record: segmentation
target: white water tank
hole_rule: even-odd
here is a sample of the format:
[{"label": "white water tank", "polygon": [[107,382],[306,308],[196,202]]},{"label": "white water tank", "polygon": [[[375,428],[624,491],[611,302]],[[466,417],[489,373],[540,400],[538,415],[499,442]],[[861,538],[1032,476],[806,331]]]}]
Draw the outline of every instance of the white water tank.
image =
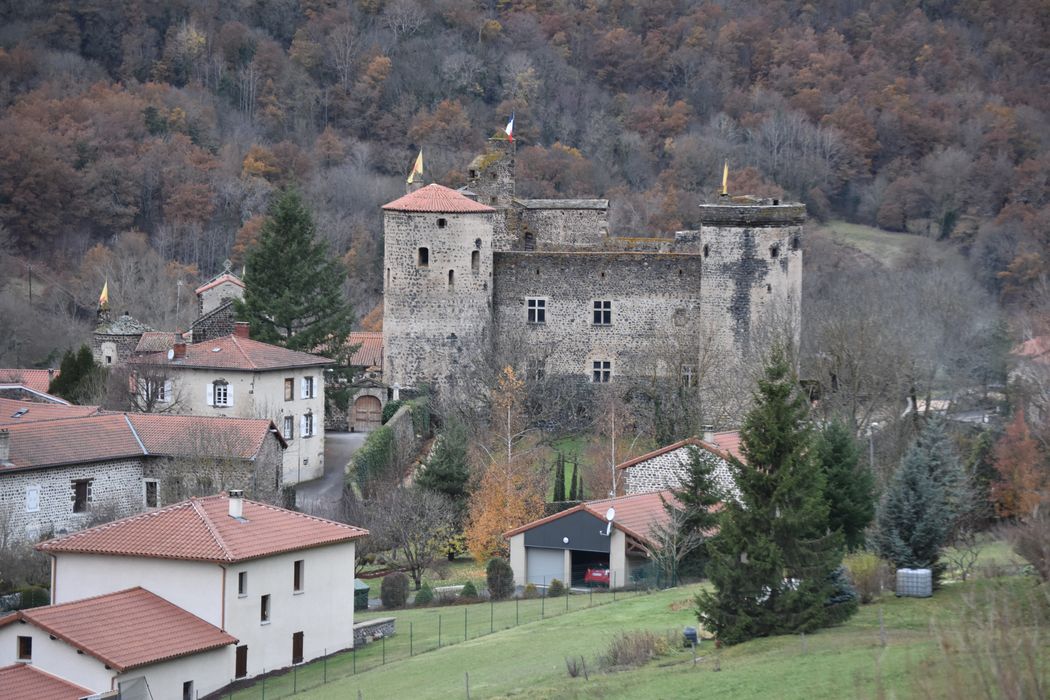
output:
[{"label": "white water tank", "polygon": [[896,595],[904,597],[932,597],[932,571],[928,569],[911,569],[903,568],[896,571]]}]

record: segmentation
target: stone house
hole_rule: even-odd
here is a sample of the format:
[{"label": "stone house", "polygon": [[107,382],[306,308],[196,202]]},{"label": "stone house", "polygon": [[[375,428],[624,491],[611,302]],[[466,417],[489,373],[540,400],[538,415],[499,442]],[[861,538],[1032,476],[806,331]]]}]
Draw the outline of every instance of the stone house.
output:
[{"label": "stone house", "polygon": [[0,399],[0,524],[12,538],[34,540],[51,533],[73,532],[90,524],[96,518],[113,518],[160,507],[189,495],[235,485],[245,487],[259,500],[277,503],[283,498],[281,476],[285,442],[271,420],[147,414],[98,412],[97,407],[30,404],[24,413],[11,404],[28,404]]},{"label": "stone house", "polygon": [[166,353],[154,353],[133,358],[130,365],[155,375],[163,375],[172,384],[167,409],[170,413],[181,414],[265,419],[276,424],[288,446],[284,453],[284,465],[281,482],[288,485],[320,477],[323,473],[325,396],[324,368],[333,363],[330,359],[252,340],[248,336],[248,323],[237,322],[234,334],[200,343],[186,344],[178,343]]},{"label": "stone house", "polygon": [[115,320],[111,320],[108,308],[99,311],[99,324],[92,334],[92,351],[95,362],[103,367],[116,367],[124,365],[134,354],[143,334],[153,332],[153,328],[136,320],[126,311]]},{"label": "stone house", "polygon": [[475,388],[471,374],[490,357],[519,368],[526,377],[574,375],[596,383],[616,382],[618,377],[662,377],[693,386],[701,376],[726,375],[774,323],[799,335],[804,205],[745,197],[722,197],[717,203],[699,205],[701,228],[660,238],[625,238],[608,236],[607,199],[534,200],[514,196],[514,144],[494,138],[487,152],[469,166],[470,185],[458,192],[432,183],[384,205],[384,382],[402,387],[426,385],[468,392]]},{"label": "stone house", "polygon": [[724,491],[735,492],[735,485],[728,461],[731,456],[742,461],[743,457],[740,451],[740,434],[735,431],[705,433],[703,439],[689,438],[663,447],[620,464],[616,466],[618,488],[628,495],[632,495],[676,488],[689,463],[692,450],[697,449],[716,461],[714,477]]},{"label": "stone house", "polygon": [[[37,545],[39,550],[51,556],[53,609],[138,588],[195,618],[235,640],[201,656],[192,666],[195,677],[168,673],[161,692],[151,680],[153,697],[176,697],[186,680],[194,680],[194,691],[204,696],[235,680],[305,662],[353,647],[355,541],[368,533],[363,529],[248,500],[233,491],[228,495],[195,498]],[[62,667],[52,668],[40,667],[98,691],[111,687],[67,677]],[[142,645],[142,653],[151,654],[167,642],[158,639]],[[0,654],[11,654],[15,644],[0,647]],[[11,657],[0,656],[0,663]]]}]

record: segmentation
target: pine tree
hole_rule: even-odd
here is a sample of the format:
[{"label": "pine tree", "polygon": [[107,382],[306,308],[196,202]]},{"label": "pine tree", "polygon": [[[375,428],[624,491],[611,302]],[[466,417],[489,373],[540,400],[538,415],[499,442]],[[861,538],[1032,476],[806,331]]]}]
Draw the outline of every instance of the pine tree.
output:
[{"label": "pine tree", "polygon": [[265,342],[277,344],[296,350],[322,352],[344,363],[348,349],[346,343],[353,321],[353,311],[342,290],[347,273],[337,258],[331,256],[324,243],[315,239],[315,230],[311,215],[296,190],[286,190],[274,201],[256,243],[246,252],[245,297],[235,303],[239,317],[250,322],[252,337]]},{"label": "pine tree", "polygon": [[557,456],[554,480],[553,502],[562,502],[566,500],[565,485],[565,464],[564,455],[559,452]]},{"label": "pine tree", "polygon": [[828,607],[834,593],[833,578],[842,558],[842,535],[829,532],[822,471],[811,455],[806,401],[799,391],[784,348],[774,347],[755,394],[755,405],[746,416],[741,432],[744,461],[731,458],[738,498],[727,498],[719,519],[719,533],[708,541],[708,574],[715,590],[701,592],[696,599],[698,619],[724,643],[733,644],[760,636],[811,631],[848,616],[857,603],[849,600],[833,611]]},{"label": "pine tree", "polygon": [[874,480],[870,469],[860,464],[857,446],[850,432],[843,423],[836,421],[826,426],[816,440],[816,458],[822,469],[826,482],[825,497],[829,510],[829,527],[843,533],[847,549],[854,550],[861,548],[865,542],[865,530],[875,516]]},{"label": "pine tree", "polygon": [[575,501],[580,500],[578,485],[578,464],[574,459],[570,482],[569,501]]},{"label": "pine tree", "polygon": [[469,439],[467,431],[462,423],[453,420],[448,422],[438,437],[433,453],[416,479],[416,483],[423,488],[446,496],[456,507],[456,527],[462,527],[465,518],[467,503],[469,499],[470,464],[469,457]]},{"label": "pine tree", "polygon": [[665,508],[675,507],[682,512],[681,527],[686,533],[701,532],[709,532],[718,526],[718,514],[712,509],[726,498],[714,476],[715,470],[719,464],[719,459],[707,451],[691,446],[688,451],[689,461],[677,487],[672,489],[676,505],[665,503]]},{"label": "pine tree", "polygon": [[67,350],[64,354],[60,364],[59,373],[49,384],[49,392],[79,405],[99,399],[107,374],[106,369],[96,364],[90,348],[83,344],[77,351]]}]

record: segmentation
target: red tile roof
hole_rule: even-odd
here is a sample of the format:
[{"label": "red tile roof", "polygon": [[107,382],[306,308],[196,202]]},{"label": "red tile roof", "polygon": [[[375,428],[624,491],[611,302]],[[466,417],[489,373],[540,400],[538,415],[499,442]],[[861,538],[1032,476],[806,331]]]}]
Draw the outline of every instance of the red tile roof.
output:
[{"label": "red tile roof", "polygon": [[226,272],[221,274],[210,281],[197,288],[194,293],[199,295],[199,294],[227,282],[231,283],[244,289],[245,285],[241,279],[230,273]]},{"label": "red tile roof", "polygon": [[130,359],[128,363],[178,367],[254,371],[327,365],[334,362],[328,358],[303,352],[296,351],[234,335],[230,335],[186,346],[186,356],[168,361],[166,353],[156,353]]},{"label": "red tile roof", "polygon": [[137,587],[117,592],[70,602],[20,611],[19,618],[44,630],[79,650],[101,661],[120,673],[141,666],[235,644],[239,640],[215,626],[141,587]]},{"label": "red tile roof", "polygon": [[94,694],[93,690],[77,685],[39,669],[30,664],[15,664],[0,669],[0,696],[6,700],[74,700]]},{"label": "red tile roof", "polygon": [[358,366],[367,368],[373,366],[382,367],[383,359],[383,332],[372,332],[362,331],[350,333],[348,340],[349,345],[360,345],[348,362],[352,366]]},{"label": "red tile roof", "polygon": [[28,388],[44,393],[48,392],[49,387],[52,377],[57,377],[59,374],[59,370],[54,370],[52,375],[48,373],[51,371],[44,369],[34,369],[0,368],[0,384],[8,383],[15,384],[20,384]]},{"label": "red tile roof", "polygon": [[743,462],[744,457],[741,451],[741,438],[738,431],[715,432],[713,442],[709,443],[697,438],[688,438],[647,453],[617,465],[617,469],[626,469],[646,461],[689,445],[695,446],[706,450],[727,461],[730,455]]},{"label": "red tile roof", "polygon": [[[271,421],[264,419],[229,418],[164,414],[102,413],[94,415],[60,418],[26,423],[10,422],[5,426],[10,434],[10,454],[8,463],[0,467],[0,471],[86,463],[150,455],[167,456],[197,455],[249,459],[256,458],[271,429],[276,430]],[[283,446],[287,446],[279,432],[274,432]]]},{"label": "red tile roof", "polygon": [[86,416],[97,414],[100,410],[98,406],[88,406],[45,403],[4,398],[0,397],[0,427],[11,425],[22,424],[59,418]]},{"label": "red tile roof", "polygon": [[158,510],[133,516],[42,543],[36,547],[42,551],[150,557],[215,562],[235,562],[348,541],[368,534],[367,530],[244,499],[242,519],[230,517],[227,495],[221,495],[192,499]]},{"label": "red tile roof", "polygon": [[174,345],[177,335],[175,332],[158,331],[149,331],[142,334],[134,350],[137,353],[146,353],[166,351]]},{"label": "red tile roof", "polygon": [[574,507],[529,523],[504,533],[504,537],[510,537],[576,512],[587,512],[604,522],[608,508],[613,507],[615,512],[613,526],[640,541],[644,543],[653,543],[654,529],[668,522],[669,517],[663,505],[664,501],[674,502],[673,494],[668,490],[585,502]]},{"label": "red tile roof", "polygon": [[383,210],[394,211],[443,213],[484,213],[495,212],[493,208],[479,203],[450,188],[437,184],[430,184],[382,206]]}]

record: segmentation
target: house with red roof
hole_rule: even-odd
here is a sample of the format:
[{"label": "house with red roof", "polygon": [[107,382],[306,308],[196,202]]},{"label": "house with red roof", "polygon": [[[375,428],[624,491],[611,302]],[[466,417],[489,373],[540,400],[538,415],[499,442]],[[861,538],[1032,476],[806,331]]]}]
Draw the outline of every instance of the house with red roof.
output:
[{"label": "house with red roof", "polygon": [[98,518],[116,518],[173,503],[191,495],[212,493],[221,488],[243,488],[258,500],[275,503],[283,499],[283,453],[288,445],[270,420],[176,415],[103,412],[96,407],[47,404],[0,399],[0,507],[6,514],[5,525],[9,538],[35,540],[44,535],[77,531]]},{"label": "house with red roof", "polygon": [[[16,662],[33,671],[7,677],[0,669],[0,697],[15,697],[16,683],[20,694],[31,688],[44,694],[23,697],[48,698],[77,698],[117,690],[128,693],[124,697],[151,697],[155,700],[183,700],[216,690],[229,683],[228,671],[238,639],[140,586],[119,591],[59,604],[19,611],[0,619],[0,664]],[[132,687],[149,691],[141,695],[132,695]]]},{"label": "house with red roof", "polygon": [[[30,664],[21,662],[0,668],[0,696],[8,700],[38,700],[45,698],[52,700],[78,700],[92,694],[91,690],[41,670]],[[4,624],[4,619],[0,619],[0,624]]]},{"label": "house with red roof", "polygon": [[[194,644],[222,650],[206,662],[215,666],[215,683],[206,688],[200,680],[194,687],[203,696],[230,681],[309,661],[353,646],[353,610],[355,541],[368,534],[366,530],[243,498],[239,492],[192,499],[41,543],[36,548],[52,558],[52,606],[23,613],[46,622],[49,612],[126,593],[130,586],[201,622],[183,636],[177,628],[157,639],[127,644],[113,637],[110,648],[99,639],[91,647],[113,667],[133,668],[147,658],[170,657]],[[15,649],[13,640],[0,653]],[[61,670],[41,667],[68,678]],[[164,687],[179,688],[173,680]],[[10,660],[0,654],[0,664]]]},{"label": "house with red roof", "polygon": [[743,460],[739,433],[735,431],[719,432],[708,431],[702,438],[689,438],[663,447],[620,464],[616,466],[617,480],[625,494],[630,495],[668,489],[677,487],[686,470],[694,450],[699,450],[704,457],[715,462],[714,477],[724,491],[733,492],[735,487],[729,463],[730,457]]},{"label": "house with red roof", "polygon": [[149,353],[131,358],[127,364],[145,375],[165,378],[166,410],[171,413],[213,417],[265,419],[274,422],[287,444],[281,481],[285,485],[317,478],[323,474],[325,389],[324,369],[333,362],[324,357],[251,340],[247,323],[237,322],[233,334],[190,344],[178,342],[166,352]]}]

